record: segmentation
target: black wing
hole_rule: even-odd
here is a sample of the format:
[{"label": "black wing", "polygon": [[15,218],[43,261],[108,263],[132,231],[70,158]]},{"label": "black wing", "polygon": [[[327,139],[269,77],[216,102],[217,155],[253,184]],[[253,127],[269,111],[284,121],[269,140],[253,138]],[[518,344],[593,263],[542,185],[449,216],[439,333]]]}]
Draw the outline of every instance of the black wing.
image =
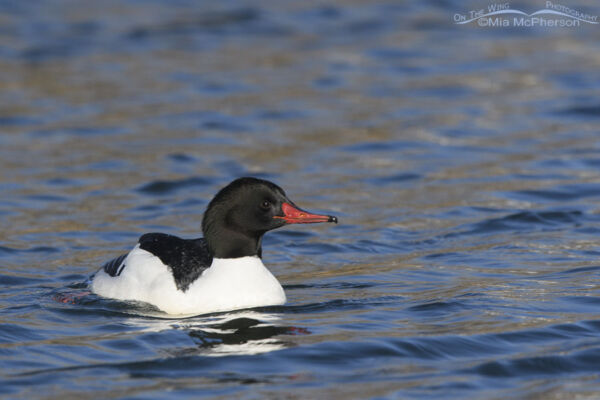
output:
[{"label": "black wing", "polygon": [[149,252],[156,256],[166,265],[171,269],[177,288],[182,291],[186,291],[191,283],[197,279],[205,269],[209,268],[212,262],[212,257],[209,251],[206,240],[202,238],[187,240],[171,235],[160,233],[149,233],[141,236],[139,240],[140,248]]},{"label": "black wing", "polygon": [[124,268],[125,267],[124,262],[124,261],[128,254],[124,254],[108,262],[102,267],[104,271],[112,277],[119,276]]}]

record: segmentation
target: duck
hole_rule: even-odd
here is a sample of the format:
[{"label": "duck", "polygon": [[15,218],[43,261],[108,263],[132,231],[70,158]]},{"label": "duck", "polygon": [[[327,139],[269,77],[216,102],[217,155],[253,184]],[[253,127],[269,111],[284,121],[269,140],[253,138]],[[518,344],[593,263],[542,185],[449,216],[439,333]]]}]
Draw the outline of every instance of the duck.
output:
[{"label": "duck", "polygon": [[281,187],[270,181],[253,177],[242,177],[231,182],[220,190],[209,203],[202,218],[202,238],[184,239],[167,233],[147,233],[142,235],[132,250],[105,263],[91,278],[91,291],[97,295],[112,299],[149,303],[167,314],[203,314],[251,308],[282,305],[286,303],[286,297],[283,287],[262,262],[262,238],[266,232],[291,224],[338,223],[338,217],[307,212],[295,205]]}]

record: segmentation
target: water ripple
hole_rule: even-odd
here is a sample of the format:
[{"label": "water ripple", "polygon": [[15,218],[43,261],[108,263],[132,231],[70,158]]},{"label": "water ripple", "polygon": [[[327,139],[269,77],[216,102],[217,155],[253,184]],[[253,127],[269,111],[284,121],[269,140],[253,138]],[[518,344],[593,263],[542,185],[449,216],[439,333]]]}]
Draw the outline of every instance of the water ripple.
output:
[{"label": "water ripple", "polygon": [[137,191],[141,193],[160,196],[167,195],[182,189],[212,185],[215,181],[211,178],[203,177],[192,177],[188,178],[169,180],[156,180],[143,185],[136,189]]}]

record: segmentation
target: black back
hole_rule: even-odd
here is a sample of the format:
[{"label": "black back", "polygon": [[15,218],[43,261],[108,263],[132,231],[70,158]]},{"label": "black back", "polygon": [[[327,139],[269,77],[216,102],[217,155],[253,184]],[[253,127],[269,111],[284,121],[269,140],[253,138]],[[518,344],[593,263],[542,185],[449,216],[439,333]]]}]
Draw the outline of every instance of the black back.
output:
[{"label": "black back", "polygon": [[209,268],[212,262],[212,256],[211,256],[204,238],[186,240],[175,236],[162,233],[149,233],[141,236],[139,240],[140,248],[149,252],[156,256],[166,265],[170,268],[173,274],[176,285],[179,290],[186,291],[191,283],[198,278],[205,269]]},{"label": "black back", "polygon": [[[172,272],[177,288],[184,292],[189,288],[189,285],[199,277],[205,269],[209,268],[212,262],[212,257],[209,252],[206,240],[202,238],[186,240],[175,236],[162,233],[149,233],[141,236],[139,240],[140,248],[149,252],[159,258]],[[126,265],[122,265],[128,254],[125,254],[110,261],[103,266],[104,271],[111,276],[117,276],[121,274]]]}]

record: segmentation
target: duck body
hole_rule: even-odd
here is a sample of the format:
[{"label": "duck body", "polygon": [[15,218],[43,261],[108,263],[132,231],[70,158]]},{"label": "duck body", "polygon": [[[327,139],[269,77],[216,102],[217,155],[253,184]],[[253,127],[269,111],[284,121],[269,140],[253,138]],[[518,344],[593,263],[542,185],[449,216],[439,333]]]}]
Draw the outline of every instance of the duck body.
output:
[{"label": "duck body", "polygon": [[[146,302],[152,304],[168,314],[200,314],[239,309],[286,304],[286,296],[280,283],[264,265],[258,256],[249,256],[226,259],[213,258],[209,266],[201,265],[190,269],[191,276],[181,276],[177,278],[173,268],[163,262],[160,257],[143,248],[139,244],[126,255],[112,261],[121,261],[112,276],[110,272],[110,262],[97,272],[92,282],[92,291],[100,296],[122,300],[133,300]],[[202,258],[206,255],[201,252],[196,258]],[[192,243],[191,250],[195,247]]]},{"label": "duck body", "polygon": [[131,251],[108,262],[96,273],[91,282],[91,291],[101,296],[121,300],[133,300],[149,303],[170,314],[200,314],[248,308],[281,305],[287,301],[282,286],[262,262],[262,237],[265,232],[292,223],[338,222],[335,217],[308,213],[300,209],[289,200],[281,188],[270,182],[254,178],[241,178],[234,181],[220,191],[209,204],[202,223],[205,238],[185,239],[162,233],[151,233],[142,235],[137,244]]}]

